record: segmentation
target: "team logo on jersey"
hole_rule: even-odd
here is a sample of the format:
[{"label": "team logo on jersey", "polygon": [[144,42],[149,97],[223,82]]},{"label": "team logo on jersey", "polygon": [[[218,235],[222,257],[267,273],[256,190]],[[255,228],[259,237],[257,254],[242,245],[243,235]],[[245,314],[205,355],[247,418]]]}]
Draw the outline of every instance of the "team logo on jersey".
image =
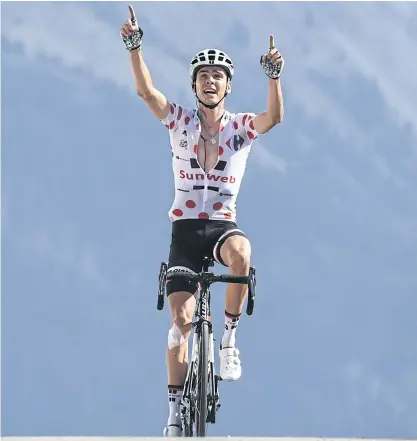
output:
[{"label": "team logo on jersey", "polygon": [[233,139],[233,146],[235,151],[237,151],[241,148],[244,143],[244,139],[239,135],[235,135]]},{"label": "team logo on jersey", "polygon": [[196,181],[205,179],[205,177],[210,181],[228,183],[235,183],[237,179],[233,176],[221,176],[208,173],[209,174],[205,175],[202,173],[188,173],[183,170],[180,170],[179,175],[181,179],[192,180]]},{"label": "team logo on jersey", "polygon": [[244,143],[244,139],[242,136],[238,135],[234,135],[232,139],[231,137],[226,143],[227,147],[230,149],[232,149],[231,144],[232,141],[233,143],[233,148],[236,152],[237,151],[242,147]]},{"label": "team logo on jersey", "polygon": [[188,145],[187,136],[187,132],[185,129],[182,133],[182,137],[181,135],[179,146],[185,149],[186,149]]}]

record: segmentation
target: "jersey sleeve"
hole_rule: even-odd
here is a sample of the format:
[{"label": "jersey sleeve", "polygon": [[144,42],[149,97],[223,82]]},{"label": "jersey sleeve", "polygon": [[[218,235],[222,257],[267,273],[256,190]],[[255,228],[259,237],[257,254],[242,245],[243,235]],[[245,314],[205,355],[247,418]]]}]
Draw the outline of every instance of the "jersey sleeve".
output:
[{"label": "jersey sleeve", "polygon": [[237,113],[236,116],[236,124],[238,129],[239,135],[243,137],[246,140],[250,142],[254,141],[259,135],[255,129],[253,122],[253,120],[256,115],[255,113]]},{"label": "jersey sleeve", "polygon": [[169,110],[168,114],[166,118],[162,120],[160,120],[161,123],[167,127],[169,131],[171,131],[176,130],[184,115],[184,108],[180,105],[176,103],[172,102],[169,102]]}]

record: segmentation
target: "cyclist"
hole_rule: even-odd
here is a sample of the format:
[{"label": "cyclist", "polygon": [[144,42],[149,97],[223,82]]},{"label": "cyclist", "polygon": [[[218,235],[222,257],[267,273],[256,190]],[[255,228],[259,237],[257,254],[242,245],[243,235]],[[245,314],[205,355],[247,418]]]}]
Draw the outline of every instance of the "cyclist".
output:
[{"label": "cyclist", "polygon": [[[154,85],[141,51],[143,32],[138,25],[133,7],[129,5],[130,17],[119,31],[129,53],[137,92],[154,115],[168,130],[171,145],[175,190],[175,196],[169,214],[172,224],[172,235],[168,263],[168,269],[177,269],[193,273],[201,271],[203,255],[213,256],[218,263],[228,267],[232,275],[248,275],[250,265],[251,247],[249,239],[236,223],[236,200],[252,143],[258,136],[267,132],[283,120],[283,104],[280,80],[280,74],[284,64],[283,58],[274,46],[274,37],[270,35],[270,49],[268,54],[262,56],[260,61],[265,73],[269,78],[268,107],[264,113],[231,113],[225,109],[225,97],[231,92],[234,67],[232,60],[224,51],[216,49],[204,49],[191,60],[189,70],[192,89],[196,97],[196,108],[188,108],[168,100]],[[169,414],[164,436],[181,436],[180,401],[187,372],[188,350],[188,340],[195,303],[196,285],[178,280],[170,281],[168,274],[167,291],[172,320],[168,335],[167,359]],[[247,292],[247,285],[228,284],[225,300],[225,326],[219,350],[220,364],[219,374],[222,379],[228,381],[237,380],[241,374],[241,365],[236,344],[236,332]]]}]

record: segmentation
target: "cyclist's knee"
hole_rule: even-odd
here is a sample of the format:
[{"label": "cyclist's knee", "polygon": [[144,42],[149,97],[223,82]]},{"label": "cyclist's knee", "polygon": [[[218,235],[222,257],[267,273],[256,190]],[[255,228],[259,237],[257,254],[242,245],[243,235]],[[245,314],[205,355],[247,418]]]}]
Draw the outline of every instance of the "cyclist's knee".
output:
[{"label": "cyclist's knee", "polygon": [[227,266],[231,269],[232,273],[241,274],[247,274],[250,266],[251,252],[251,246],[247,236],[235,235],[226,239],[220,250],[221,257]]},{"label": "cyclist's knee", "polygon": [[171,311],[172,321],[181,329],[187,327],[191,324],[194,310],[194,303],[195,301],[194,296],[189,293],[184,292],[180,293],[173,293],[170,299],[171,300],[175,298],[177,294],[179,298],[181,294],[188,299],[184,302],[185,301],[174,302],[176,301],[171,302]]},{"label": "cyclist's knee", "polygon": [[168,342],[169,350],[173,348],[187,342],[190,334],[193,315],[194,311],[195,301],[193,294],[185,291],[171,293],[169,297],[170,308],[171,310],[172,324],[168,336]]},{"label": "cyclist's knee", "polygon": [[250,247],[245,244],[239,247],[234,247],[229,250],[228,255],[229,266],[232,271],[239,273],[245,274],[248,272],[250,265],[251,252]]}]

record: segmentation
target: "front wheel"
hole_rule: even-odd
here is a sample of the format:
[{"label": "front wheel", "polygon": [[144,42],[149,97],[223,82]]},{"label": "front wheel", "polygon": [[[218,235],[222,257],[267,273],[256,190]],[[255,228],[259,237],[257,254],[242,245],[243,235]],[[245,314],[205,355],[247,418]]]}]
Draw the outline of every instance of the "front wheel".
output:
[{"label": "front wheel", "polygon": [[209,334],[209,326],[207,322],[202,322],[200,330],[201,333],[200,337],[199,360],[198,398],[197,401],[198,412],[196,420],[197,426],[197,436],[202,437],[206,436],[207,426],[207,412],[208,408],[207,403],[208,375]]}]

